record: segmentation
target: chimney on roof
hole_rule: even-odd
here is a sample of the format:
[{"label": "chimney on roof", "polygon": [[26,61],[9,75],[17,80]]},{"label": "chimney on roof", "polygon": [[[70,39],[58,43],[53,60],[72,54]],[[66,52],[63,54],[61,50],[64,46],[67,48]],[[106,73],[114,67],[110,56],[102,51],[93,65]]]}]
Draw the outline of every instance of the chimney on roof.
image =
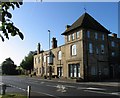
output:
[{"label": "chimney on roof", "polygon": [[117,34],[114,33],[113,32],[112,37],[117,38]]},{"label": "chimney on roof", "polygon": [[38,43],[37,48],[37,54],[40,54],[40,50],[41,46],[40,43]]},{"label": "chimney on roof", "polygon": [[52,40],[52,49],[57,48],[57,42],[56,38],[53,37]]},{"label": "chimney on roof", "polygon": [[66,25],[66,30],[70,27],[72,27],[70,25]]}]

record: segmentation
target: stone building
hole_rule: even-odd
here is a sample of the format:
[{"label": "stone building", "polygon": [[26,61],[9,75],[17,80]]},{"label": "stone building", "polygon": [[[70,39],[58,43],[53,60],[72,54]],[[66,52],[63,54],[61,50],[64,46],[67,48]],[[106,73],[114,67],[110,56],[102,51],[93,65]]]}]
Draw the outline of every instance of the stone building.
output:
[{"label": "stone building", "polygon": [[[110,32],[92,17],[87,13],[84,13],[82,16],[71,25],[67,25],[65,31],[61,34],[64,36],[65,40],[65,44],[61,46],[57,46],[57,42],[56,38],[52,38],[52,49],[51,49],[47,51],[40,51],[40,44],[38,44],[38,50],[37,55],[34,56],[34,69],[36,73],[37,76],[45,76],[55,75],[60,77],[71,78],[79,78],[87,80],[101,79],[113,77],[120,72],[115,73],[115,67],[116,65],[119,69],[119,60],[116,62],[113,61],[113,58],[119,58],[120,50],[120,39],[116,37],[118,35],[114,34],[111,36],[108,35],[112,33]],[[113,45],[113,41],[116,46],[111,46],[111,42]]]}]

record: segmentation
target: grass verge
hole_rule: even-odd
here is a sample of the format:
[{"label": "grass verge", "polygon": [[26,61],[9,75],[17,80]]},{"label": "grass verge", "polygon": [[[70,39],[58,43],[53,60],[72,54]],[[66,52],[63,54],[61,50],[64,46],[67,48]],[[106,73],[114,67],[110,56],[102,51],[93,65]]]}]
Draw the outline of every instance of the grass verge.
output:
[{"label": "grass verge", "polygon": [[27,98],[27,96],[19,94],[8,94],[4,95],[0,95],[0,98]]}]

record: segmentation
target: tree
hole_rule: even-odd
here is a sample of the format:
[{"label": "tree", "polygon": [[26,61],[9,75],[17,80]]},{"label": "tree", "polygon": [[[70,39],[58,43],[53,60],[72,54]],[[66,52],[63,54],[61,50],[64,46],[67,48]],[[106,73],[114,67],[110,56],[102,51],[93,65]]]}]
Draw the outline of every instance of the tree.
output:
[{"label": "tree", "polygon": [[22,68],[30,72],[30,74],[32,69],[33,71],[33,57],[36,52],[30,51],[30,52],[27,57],[26,55],[25,57],[22,61],[20,65]]},{"label": "tree", "polygon": [[6,58],[6,59],[2,64],[2,74],[9,75],[13,75],[17,74],[16,67],[16,66],[11,58]]},{"label": "tree", "polygon": [[9,10],[11,7],[14,11],[15,7],[20,8],[20,5],[24,4],[23,3],[23,1],[21,0],[21,2],[15,1],[17,2],[11,2],[15,0],[7,0],[10,2],[0,2],[0,22],[2,22],[2,25],[0,27],[0,31],[2,30],[2,32],[0,32],[0,36],[0,37],[2,40],[3,42],[6,36],[7,39],[9,39],[9,35],[10,33],[12,37],[13,36],[19,35],[22,40],[24,39],[24,37],[22,33],[20,31],[14,24],[11,20],[12,16],[12,15],[9,11]]}]

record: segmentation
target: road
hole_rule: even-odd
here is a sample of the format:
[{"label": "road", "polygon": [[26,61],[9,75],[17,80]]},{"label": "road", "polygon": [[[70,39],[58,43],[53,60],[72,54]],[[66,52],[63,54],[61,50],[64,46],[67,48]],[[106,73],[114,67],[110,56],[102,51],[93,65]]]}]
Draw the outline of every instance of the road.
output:
[{"label": "road", "polygon": [[86,97],[84,98],[92,97],[103,98],[101,97],[110,98],[120,98],[120,90],[118,86],[114,86],[110,85],[110,86],[103,85],[99,85],[92,83],[87,82],[73,83],[60,82],[49,80],[40,79],[36,78],[20,76],[2,76],[2,83],[6,84],[7,86],[7,92],[19,92],[25,94],[26,94],[27,90],[27,86],[31,86],[31,98],[37,96],[35,97],[42,98],[39,96],[44,96],[50,98],[62,98],[70,96],[73,97]]}]

